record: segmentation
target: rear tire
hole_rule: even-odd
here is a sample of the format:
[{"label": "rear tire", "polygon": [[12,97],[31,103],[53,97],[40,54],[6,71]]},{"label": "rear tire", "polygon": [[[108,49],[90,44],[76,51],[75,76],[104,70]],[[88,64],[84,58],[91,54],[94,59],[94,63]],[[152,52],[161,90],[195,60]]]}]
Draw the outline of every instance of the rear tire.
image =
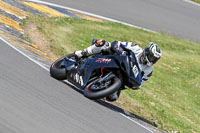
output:
[{"label": "rear tire", "polygon": [[103,98],[112,94],[118,90],[120,89],[122,83],[120,79],[117,77],[113,77],[115,78],[111,79],[112,81],[111,85],[107,88],[102,90],[96,91],[91,91],[91,89],[90,89],[94,83],[95,82],[92,82],[86,86],[83,93],[84,93],[84,96],[88,97],[86,98],[95,99],[99,99]]},{"label": "rear tire", "polygon": [[58,80],[64,80],[68,77],[66,75],[66,71],[65,67],[62,67],[61,64],[64,60],[65,57],[62,57],[60,58],[53,63],[50,68],[50,75],[54,78]]}]

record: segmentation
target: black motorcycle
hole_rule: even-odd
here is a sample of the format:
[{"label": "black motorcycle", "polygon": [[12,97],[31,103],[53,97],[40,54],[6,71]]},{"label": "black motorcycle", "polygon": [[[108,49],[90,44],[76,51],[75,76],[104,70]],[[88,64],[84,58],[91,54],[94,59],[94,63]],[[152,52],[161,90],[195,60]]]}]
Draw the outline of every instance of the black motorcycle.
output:
[{"label": "black motorcycle", "polygon": [[51,66],[50,69],[50,75],[54,78],[60,80],[64,80],[66,79],[71,83],[82,90],[84,95],[85,96],[91,99],[98,99],[106,97],[110,95],[116,91],[119,90],[125,89],[125,86],[131,87],[137,87],[141,85],[141,72],[140,70],[134,53],[129,51],[127,56],[125,56],[117,54],[109,55],[104,55],[100,54],[94,55],[91,57],[86,58],[82,58],[77,61],[74,56],[67,55],[67,56],[62,57],[54,62]]}]

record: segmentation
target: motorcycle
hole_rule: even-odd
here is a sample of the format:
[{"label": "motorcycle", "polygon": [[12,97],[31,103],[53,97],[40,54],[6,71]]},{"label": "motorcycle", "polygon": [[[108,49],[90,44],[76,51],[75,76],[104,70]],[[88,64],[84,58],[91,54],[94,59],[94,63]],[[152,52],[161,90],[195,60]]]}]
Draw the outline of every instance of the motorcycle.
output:
[{"label": "motorcycle", "polygon": [[50,75],[54,78],[58,80],[66,80],[66,79],[71,83],[82,90],[83,94],[88,98],[93,99],[100,99],[108,96],[119,90],[121,90],[125,89],[125,86],[131,87],[136,87],[140,86],[142,81],[141,76],[141,71],[140,69],[134,53],[130,51],[129,50],[128,55],[124,56],[118,54],[108,55],[97,54],[87,58],[82,58],[78,60],[75,59],[75,57],[69,55],[61,57],[52,64],[50,68]]}]

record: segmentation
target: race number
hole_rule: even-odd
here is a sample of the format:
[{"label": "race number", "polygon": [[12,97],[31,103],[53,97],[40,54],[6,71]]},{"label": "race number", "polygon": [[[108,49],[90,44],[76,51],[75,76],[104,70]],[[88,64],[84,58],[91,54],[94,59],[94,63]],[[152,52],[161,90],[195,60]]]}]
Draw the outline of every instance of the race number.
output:
[{"label": "race number", "polygon": [[136,65],[135,64],[132,70],[136,79],[137,75],[138,77],[139,71]]}]

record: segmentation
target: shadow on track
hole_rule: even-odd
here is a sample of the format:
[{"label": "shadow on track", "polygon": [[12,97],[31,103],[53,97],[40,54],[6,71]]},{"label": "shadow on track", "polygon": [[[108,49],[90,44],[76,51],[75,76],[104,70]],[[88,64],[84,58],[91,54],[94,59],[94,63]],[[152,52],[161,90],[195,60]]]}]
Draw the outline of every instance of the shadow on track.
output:
[{"label": "shadow on track", "polygon": [[136,120],[139,120],[146,123],[151,125],[152,126],[157,127],[157,125],[155,123],[148,120],[135,114],[125,110],[115,105],[113,105],[113,104],[100,99],[99,100],[95,100],[95,102],[100,104],[103,105],[103,106],[108,108],[116,112],[122,113],[124,115],[128,117],[132,118]]},{"label": "shadow on track", "polygon": [[[133,118],[134,120],[138,120],[142,122],[146,123],[154,127],[158,127],[157,126],[155,123],[148,120],[142,117],[130,112],[123,109],[117,106],[112,104],[112,103],[107,102],[101,99],[97,100],[92,100],[95,102],[113,111],[118,112],[130,118]],[[82,94],[83,94],[83,91],[72,85],[65,81],[60,81],[63,83],[67,85],[76,91]]]}]

